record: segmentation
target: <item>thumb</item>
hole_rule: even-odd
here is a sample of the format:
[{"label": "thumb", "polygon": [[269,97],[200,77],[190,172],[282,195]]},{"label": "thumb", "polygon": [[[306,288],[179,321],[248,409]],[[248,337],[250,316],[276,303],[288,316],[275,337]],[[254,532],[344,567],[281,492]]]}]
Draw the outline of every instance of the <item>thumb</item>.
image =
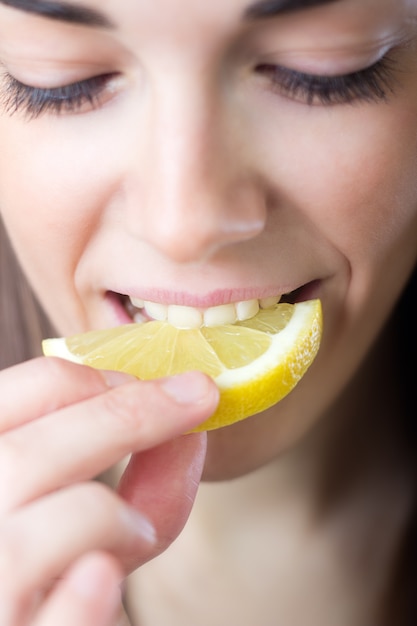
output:
[{"label": "thumb", "polygon": [[[156,556],[168,547],[183,529],[193,506],[204,465],[207,439],[206,433],[196,433],[183,436],[141,453],[133,455],[119,483],[118,492],[130,505],[148,518],[156,528],[157,542],[152,557]],[[138,554],[136,565],[132,554],[134,567],[144,563]]]}]

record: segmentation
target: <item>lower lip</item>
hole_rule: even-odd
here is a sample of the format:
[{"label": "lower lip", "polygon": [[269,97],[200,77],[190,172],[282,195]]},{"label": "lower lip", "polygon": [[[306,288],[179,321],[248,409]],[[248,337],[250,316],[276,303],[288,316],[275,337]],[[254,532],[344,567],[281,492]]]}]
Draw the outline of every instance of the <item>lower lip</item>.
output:
[{"label": "lower lip", "polygon": [[[132,323],[132,319],[125,307],[124,302],[126,296],[110,291],[106,292],[106,300],[111,309],[113,317],[115,320],[117,325]],[[284,296],[282,301],[293,304],[304,301],[317,298],[319,296],[320,280],[314,280],[297,289],[286,296]]]}]

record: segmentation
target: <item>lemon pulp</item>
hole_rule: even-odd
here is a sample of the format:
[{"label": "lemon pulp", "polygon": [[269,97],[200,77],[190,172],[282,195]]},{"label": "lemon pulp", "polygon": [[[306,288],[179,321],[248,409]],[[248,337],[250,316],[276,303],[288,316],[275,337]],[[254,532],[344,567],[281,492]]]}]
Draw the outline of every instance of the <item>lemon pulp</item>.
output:
[{"label": "lemon pulp", "polygon": [[151,321],[143,324],[129,324],[110,329],[89,332],[65,338],[47,339],[42,343],[45,356],[57,356],[96,368],[116,370],[132,374],[141,379],[152,379],[181,373],[192,370],[200,370],[213,378],[220,390],[220,402],[215,414],[196,430],[210,430],[232,424],[269,408],[287,395],[301,379],[313,361],[318,351],[322,333],[322,311],[319,299],[295,304],[278,304],[269,309],[261,310],[254,318],[231,325],[184,330],[176,328],[166,322]]}]

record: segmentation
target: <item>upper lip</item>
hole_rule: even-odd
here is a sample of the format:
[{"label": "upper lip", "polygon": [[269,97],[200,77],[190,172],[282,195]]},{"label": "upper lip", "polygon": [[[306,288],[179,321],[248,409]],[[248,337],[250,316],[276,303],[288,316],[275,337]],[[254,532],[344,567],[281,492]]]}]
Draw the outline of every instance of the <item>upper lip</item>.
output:
[{"label": "upper lip", "polygon": [[272,297],[279,295],[285,296],[293,293],[313,284],[314,280],[309,282],[289,287],[279,288],[275,287],[234,289],[217,289],[204,294],[193,294],[182,291],[176,291],[164,289],[137,289],[117,291],[112,291],[117,294],[152,302],[169,305],[176,305],[193,307],[201,309],[227,304],[256,299],[260,299]]}]

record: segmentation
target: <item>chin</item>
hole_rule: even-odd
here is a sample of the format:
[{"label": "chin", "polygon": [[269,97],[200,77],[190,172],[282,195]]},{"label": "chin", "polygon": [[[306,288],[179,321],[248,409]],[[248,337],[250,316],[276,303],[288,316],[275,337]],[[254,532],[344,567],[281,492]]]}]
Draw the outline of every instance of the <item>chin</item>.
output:
[{"label": "chin", "polygon": [[203,481],[222,481],[235,479],[250,473],[268,464],[286,452],[288,448],[295,444],[298,436],[287,428],[288,420],[284,418],[285,412],[280,410],[286,402],[284,401],[260,414],[253,416],[233,425],[209,432],[206,461],[203,474]]}]

